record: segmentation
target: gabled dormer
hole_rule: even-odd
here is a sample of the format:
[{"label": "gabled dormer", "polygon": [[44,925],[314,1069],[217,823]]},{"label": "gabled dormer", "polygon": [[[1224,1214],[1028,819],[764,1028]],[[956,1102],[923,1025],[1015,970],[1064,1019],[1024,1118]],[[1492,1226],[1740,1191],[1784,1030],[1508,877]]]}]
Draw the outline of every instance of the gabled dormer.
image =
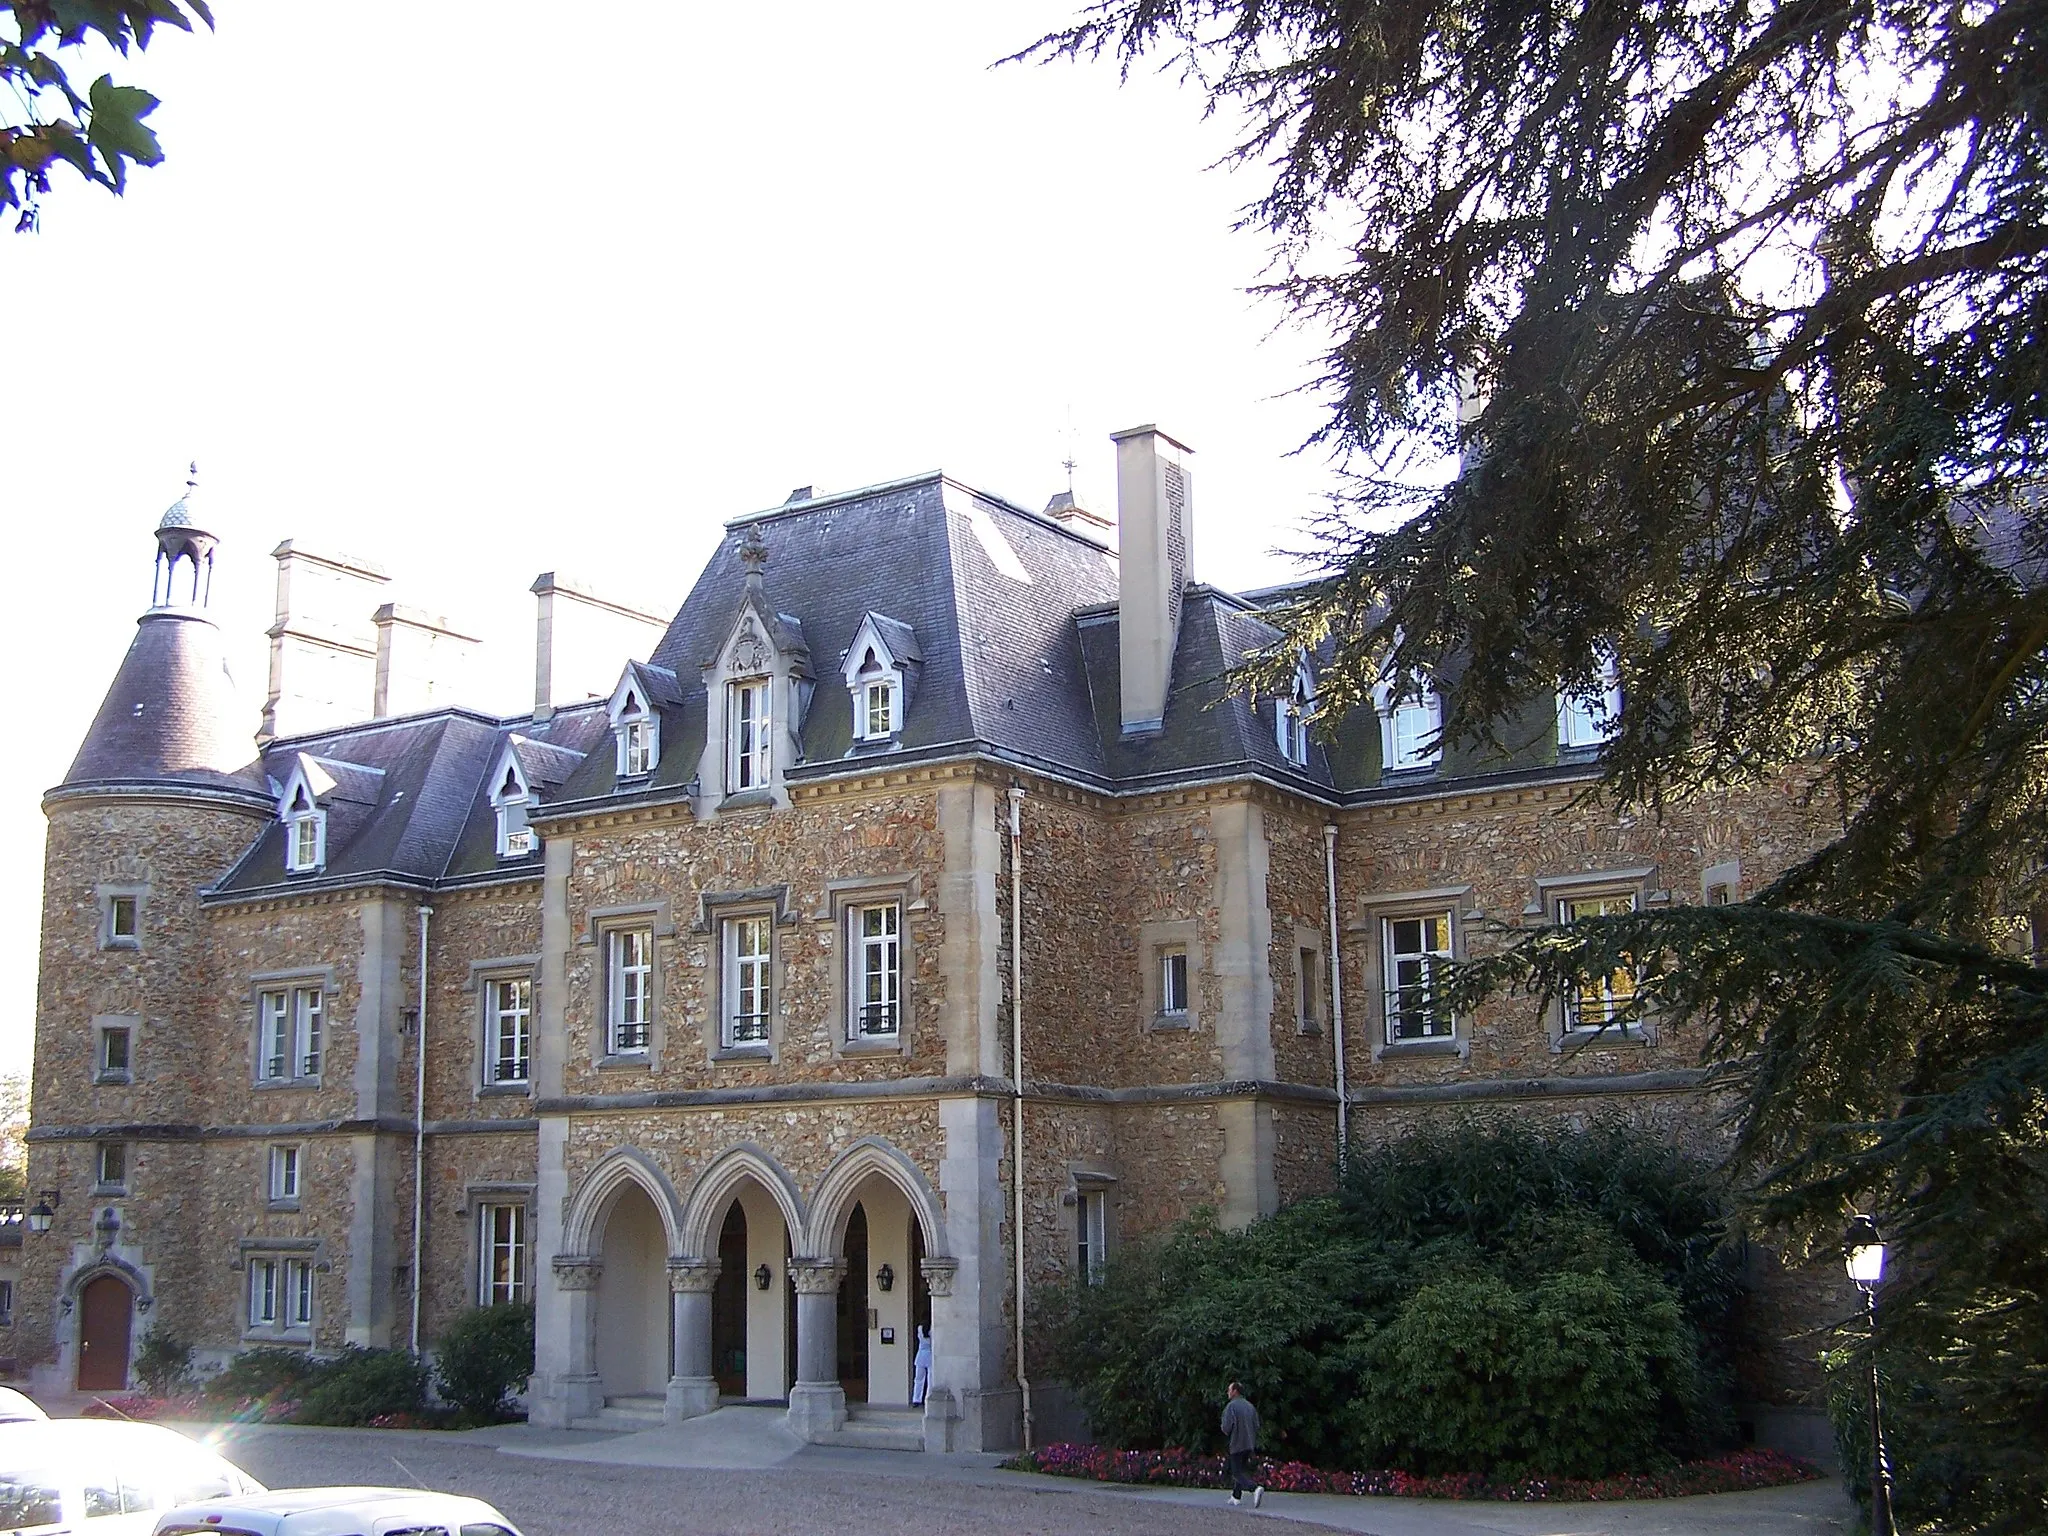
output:
[{"label": "gabled dormer", "polygon": [[621,784],[648,779],[660,758],[660,716],[643,678],[636,676],[634,665],[630,663],[608,702],[608,713],[615,744],[615,777]]},{"label": "gabled dormer", "polygon": [[783,776],[801,757],[801,725],[815,684],[809,649],[799,619],[776,611],[766,596],[762,572],[768,555],[757,528],[750,528],[739,552],[748,574],[738,611],[719,650],[701,666],[706,693],[706,737],[700,761],[698,815],[711,817],[721,808],[788,803]]},{"label": "gabled dormer", "polygon": [[922,660],[913,628],[901,621],[870,611],[865,615],[843,660],[842,673],[851,698],[853,753],[898,742]]},{"label": "gabled dormer", "polygon": [[315,874],[327,868],[330,840],[330,814],[343,802],[358,808],[358,814],[377,804],[384,772],[380,769],[297,753],[290,760],[291,766],[276,798],[278,816],[285,829],[284,868],[289,875]]},{"label": "gabled dormer", "polygon": [[538,848],[538,837],[528,823],[528,813],[534,799],[532,787],[520,763],[514,743],[509,740],[501,752],[492,776],[489,801],[496,815],[496,854],[501,859],[524,858]]}]

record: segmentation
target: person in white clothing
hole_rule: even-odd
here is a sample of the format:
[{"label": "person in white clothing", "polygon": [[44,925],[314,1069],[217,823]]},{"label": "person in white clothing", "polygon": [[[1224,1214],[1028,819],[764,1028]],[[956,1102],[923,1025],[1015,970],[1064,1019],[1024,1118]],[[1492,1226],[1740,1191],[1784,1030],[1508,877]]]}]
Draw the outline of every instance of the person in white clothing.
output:
[{"label": "person in white clothing", "polygon": [[927,1330],[920,1325],[916,1331],[916,1346],[913,1363],[913,1384],[911,1400],[914,1405],[924,1403],[927,1392],[932,1364],[932,1344]]}]

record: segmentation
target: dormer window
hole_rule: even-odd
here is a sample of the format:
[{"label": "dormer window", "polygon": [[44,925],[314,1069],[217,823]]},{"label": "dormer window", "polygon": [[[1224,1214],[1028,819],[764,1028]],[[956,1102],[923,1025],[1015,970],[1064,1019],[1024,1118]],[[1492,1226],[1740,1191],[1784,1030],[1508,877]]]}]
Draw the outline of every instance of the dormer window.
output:
[{"label": "dormer window", "polygon": [[1558,691],[1558,744],[1561,749],[1596,748],[1610,740],[1618,727],[1623,706],[1617,662],[1611,651],[1603,649],[1599,657],[1599,672],[1594,687],[1588,691],[1575,691],[1560,683]]},{"label": "dormer window", "polygon": [[538,840],[527,819],[530,794],[515,762],[507,761],[504,773],[494,787],[491,798],[497,814],[497,853],[500,858],[515,858],[530,855],[538,845]]},{"label": "dormer window", "polygon": [[898,728],[900,711],[898,681],[877,655],[873,647],[868,647],[857,675],[856,712],[856,734],[863,740],[883,740],[894,736]]},{"label": "dormer window", "polygon": [[866,613],[842,659],[841,673],[850,694],[852,738],[856,746],[896,741],[902,732],[914,677],[921,664],[921,652],[912,626],[880,613]]},{"label": "dormer window", "polygon": [[1282,755],[1292,764],[1305,768],[1309,759],[1309,722],[1315,712],[1315,695],[1313,679],[1304,663],[1298,666],[1289,696],[1275,700],[1276,739]]},{"label": "dormer window", "polygon": [[728,791],[735,794],[768,787],[772,768],[769,679],[759,678],[729,684],[727,719],[729,743]]},{"label": "dormer window", "polygon": [[1413,679],[1398,689],[1390,678],[1375,687],[1375,706],[1380,718],[1383,773],[1424,769],[1434,765],[1441,759],[1441,699],[1433,687],[1424,679]]},{"label": "dormer window", "polygon": [[644,776],[652,772],[659,755],[658,720],[634,690],[628,688],[614,718],[617,743],[617,776],[622,779]]},{"label": "dormer window", "polygon": [[305,783],[300,781],[294,787],[283,817],[287,831],[286,862],[288,872],[299,873],[316,871],[324,864],[326,816],[318,807]]}]

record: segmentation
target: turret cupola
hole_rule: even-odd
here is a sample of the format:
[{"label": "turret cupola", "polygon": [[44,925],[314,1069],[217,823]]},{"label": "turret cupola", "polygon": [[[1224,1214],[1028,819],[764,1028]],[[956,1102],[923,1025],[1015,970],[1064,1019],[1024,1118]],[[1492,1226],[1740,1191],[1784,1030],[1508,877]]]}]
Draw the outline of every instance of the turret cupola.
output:
[{"label": "turret cupola", "polygon": [[183,606],[202,609],[208,605],[217,537],[196,524],[193,506],[199,481],[196,461],[190,465],[184,493],[164,512],[156,531],[158,551],[153,570],[152,608]]},{"label": "turret cupola", "polygon": [[151,608],[140,617],[135,637],[59,790],[102,794],[134,787],[173,788],[268,800],[250,748],[254,716],[246,711],[226,667],[223,639],[207,611],[217,537],[198,526],[194,513],[196,465],[182,494],[163,515],[153,536],[156,547]]}]

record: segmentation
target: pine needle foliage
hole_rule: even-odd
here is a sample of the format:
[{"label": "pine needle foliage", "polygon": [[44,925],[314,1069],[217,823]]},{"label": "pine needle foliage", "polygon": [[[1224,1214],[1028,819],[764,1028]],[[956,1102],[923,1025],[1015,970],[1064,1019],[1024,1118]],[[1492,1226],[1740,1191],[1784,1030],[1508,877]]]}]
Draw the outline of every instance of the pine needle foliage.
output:
[{"label": "pine needle foliage", "polygon": [[1448,746],[1496,747],[1556,689],[1591,691],[1611,658],[1625,697],[1595,799],[1649,811],[1726,787],[1804,796],[1839,822],[1831,840],[1742,905],[1606,919],[1575,932],[1511,930],[1459,985],[1467,1000],[1504,985],[1549,998],[1617,958],[1649,972],[1643,1006],[1708,1025],[1708,1056],[1744,1096],[1740,1149],[1761,1217],[1816,1249],[1834,1246],[1849,1209],[1871,1210],[1902,1251],[1882,1315],[1887,1348],[1927,1362],[1922,1427],[1986,1494],[1966,1510],[1900,1510],[1929,1529],[2036,1530],[2048,1516],[2048,1005],[2028,941],[2048,902],[2048,500],[2042,485],[2048,381],[2048,0],[1929,6],[1879,0],[1105,0],[1021,57],[1105,56],[1184,70],[1242,130],[1235,159],[1271,175],[1245,220],[1274,241],[1276,295],[1333,338],[1318,383],[1331,407],[1319,441],[1346,454],[1356,476],[1314,527],[1317,574],[1280,615],[1283,639],[1244,668],[1246,685],[1276,692],[1304,649],[1319,658],[1319,697],[1332,717],[1363,705],[1385,675],[1436,679]]}]

